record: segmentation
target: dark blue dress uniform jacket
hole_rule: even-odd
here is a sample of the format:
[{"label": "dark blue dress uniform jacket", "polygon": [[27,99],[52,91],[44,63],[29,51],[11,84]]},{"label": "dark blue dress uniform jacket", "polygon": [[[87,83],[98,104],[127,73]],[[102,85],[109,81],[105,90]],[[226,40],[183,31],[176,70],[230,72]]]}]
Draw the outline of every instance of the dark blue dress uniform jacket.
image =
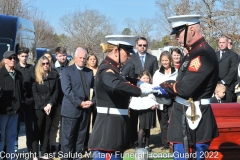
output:
[{"label": "dark blue dress uniform jacket", "polygon": [[[126,79],[122,77],[118,69],[120,64],[113,60],[107,56],[103,61],[100,66],[96,75],[95,85],[95,89],[97,105],[99,108],[103,107],[119,109],[128,109],[128,107],[130,96],[141,96],[141,89],[132,84],[137,83],[136,79],[129,79],[131,83],[126,80]],[[94,127],[90,137],[88,146],[90,150],[118,151],[123,151],[129,147],[130,140],[129,137],[129,119],[128,115],[122,115],[102,113],[97,113],[97,117],[95,121]]]},{"label": "dark blue dress uniform jacket", "polygon": [[[205,40],[203,37],[196,42],[192,45],[187,47],[189,53],[184,57],[179,70],[178,76],[175,82],[173,81],[168,81],[159,85],[162,87],[170,93],[170,94],[178,96],[185,99],[193,98],[194,101],[197,101],[201,99],[211,98],[215,89],[216,85],[218,81],[218,75],[219,71],[217,57],[214,51]],[[196,130],[196,143],[210,141],[214,138],[218,136],[218,131],[215,119],[210,104],[206,105],[200,105],[200,109],[202,113],[202,118]],[[183,142],[182,129],[182,123],[183,105],[178,103],[179,102],[174,102],[171,115],[167,139],[171,142],[181,143]],[[186,111],[187,107],[185,105],[184,110]]]}]

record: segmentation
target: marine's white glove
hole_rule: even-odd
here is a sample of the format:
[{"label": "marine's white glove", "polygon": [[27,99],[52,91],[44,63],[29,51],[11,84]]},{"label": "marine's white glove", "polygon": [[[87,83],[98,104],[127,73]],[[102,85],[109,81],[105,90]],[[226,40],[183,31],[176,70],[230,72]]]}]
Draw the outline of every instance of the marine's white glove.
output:
[{"label": "marine's white glove", "polygon": [[152,93],[153,89],[153,86],[151,84],[147,83],[143,83],[139,86],[142,92],[142,94],[148,94]]}]

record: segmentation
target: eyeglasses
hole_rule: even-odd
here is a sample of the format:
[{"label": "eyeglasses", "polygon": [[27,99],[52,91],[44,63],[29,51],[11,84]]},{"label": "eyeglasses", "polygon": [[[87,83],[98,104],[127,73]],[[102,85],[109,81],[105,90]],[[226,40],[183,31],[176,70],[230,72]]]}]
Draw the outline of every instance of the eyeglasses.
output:
[{"label": "eyeglasses", "polygon": [[148,45],[146,44],[138,44],[139,47],[143,47],[141,46],[145,47]]},{"label": "eyeglasses", "polygon": [[49,65],[49,62],[45,62],[47,63],[42,63],[43,67],[45,65]]},{"label": "eyeglasses", "polygon": [[230,42],[230,45],[233,45],[233,42]]},{"label": "eyeglasses", "polygon": [[8,57],[9,60],[13,60],[12,59],[16,60],[16,57],[15,57],[11,56],[13,57]]}]

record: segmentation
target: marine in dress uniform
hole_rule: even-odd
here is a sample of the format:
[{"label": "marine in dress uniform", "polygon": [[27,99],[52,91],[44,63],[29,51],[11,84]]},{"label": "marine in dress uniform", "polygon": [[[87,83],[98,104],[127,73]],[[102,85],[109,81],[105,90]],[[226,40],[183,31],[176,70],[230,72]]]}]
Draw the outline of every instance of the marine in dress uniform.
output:
[{"label": "marine in dress uniform", "polygon": [[[204,156],[200,157],[203,152],[207,151],[212,140],[219,135],[215,119],[210,104],[210,99],[215,89],[218,79],[218,63],[216,55],[214,51],[205,40],[202,36],[199,23],[200,23],[200,15],[182,15],[180,16],[169,17],[168,20],[172,25],[173,30],[171,34],[176,34],[176,38],[180,44],[188,50],[188,52],[182,61],[176,81],[166,81],[160,84],[160,89],[164,89],[168,94],[176,96],[175,102],[173,103],[172,114],[170,118],[170,122],[168,131],[167,140],[174,143],[174,159],[186,159],[184,158],[178,158],[179,154],[187,156],[189,148],[190,146],[195,152],[197,159],[204,159]],[[199,123],[194,122],[193,124],[188,120],[190,119],[186,111],[191,105],[188,100],[192,97],[196,109],[200,109],[201,113],[196,111],[196,115],[200,115],[197,119]],[[191,128],[191,126],[195,123],[197,125]]]},{"label": "marine in dress uniform", "polygon": [[115,35],[111,35],[106,37],[108,39],[107,43],[101,44],[103,51],[107,53],[107,55],[100,65],[96,75],[95,85],[95,89],[97,105],[97,116],[89,141],[89,150],[93,150],[93,156],[95,160],[104,159],[110,158],[111,160],[116,159],[122,159],[122,155],[124,150],[128,148],[130,143],[129,134],[129,123],[128,110],[129,100],[131,96],[139,96],[142,94],[143,90],[136,86],[138,80],[134,78],[124,78],[120,73],[120,67],[122,63],[124,63],[133,51],[133,45],[137,37],[133,36]]}]

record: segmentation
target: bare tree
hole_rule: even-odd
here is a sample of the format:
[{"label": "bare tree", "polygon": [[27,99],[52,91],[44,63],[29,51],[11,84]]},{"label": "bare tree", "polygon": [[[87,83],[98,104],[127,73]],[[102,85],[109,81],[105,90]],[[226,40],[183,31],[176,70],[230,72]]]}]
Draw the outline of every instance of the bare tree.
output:
[{"label": "bare tree", "polygon": [[68,53],[72,55],[74,55],[74,53],[76,49],[76,44],[74,44],[78,42],[73,42],[73,39],[69,36],[65,36],[67,35],[63,34],[59,36],[60,40],[60,46],[64,46],[67,50]]},{"label": "bare tree", "polygon": [[17,16],[22,17],[27,19],[29,18],[29,14],[30,12],[33,8],[31,4],[31,0],[26,1],[28,0],[22,1],[24,0],[0,0],[0,13],[8,15]]},{"label": "bare tree", "polygon": [[83,11],[76,10],[75,12],[64,15],[61,19],[60,25],[61,25],[63,30],[67,33],[70,39],[70,43],[76,47],[80,46],[84,48],[89,52],[96,53],[101,53],[100,44],[101,42],[105,41],[105,36],[109,34],[112,34],[115,28],[114,24],[110,23],[110,19],[109,19],[105,16],[97,12],[99,11],[86,9]]},{"label": "bare tree", "polygon": [[33,15],[32,13],[30,19],[31,19],[34,25],[35,30],[35,34],[36,46],[39,47],[49,48],[51,50],[55,48],[56,48],[57,44],[54,28],[52,27],[46,17],[42,12],[35,9],[35,11]]},{"label": "bare tree", "polygon": [[209,43],[213,40],[218,38],[221,34],[225,34],[231,37],[234,41],[239,41],[239,28],[240,2],[232,0],[169,0],[165,1],[158,0],[154,1],[159,9],[158,16],[159,17],[158,21],[161,28],[165,30],[165,32],[169,33],[171,28],[167,21],[167,17],[175,15],[192,14],[200,14],[202,17],[201,22],[202,30],[205,38]]},{"label": "bare tree", "polygon": [[132,19],[128,18],[125,21],[128,29],[129,28],[131,30],[131,34],[138,36],[140,36],[144,37],[148,39],[148,41],[151,41],[152,37],[155,37],[156,35],[155,30],[156,32],[156,27],[155,23],[156,24],[154,19],[148,18],[138,18],[140,19],[136,21]]}]

